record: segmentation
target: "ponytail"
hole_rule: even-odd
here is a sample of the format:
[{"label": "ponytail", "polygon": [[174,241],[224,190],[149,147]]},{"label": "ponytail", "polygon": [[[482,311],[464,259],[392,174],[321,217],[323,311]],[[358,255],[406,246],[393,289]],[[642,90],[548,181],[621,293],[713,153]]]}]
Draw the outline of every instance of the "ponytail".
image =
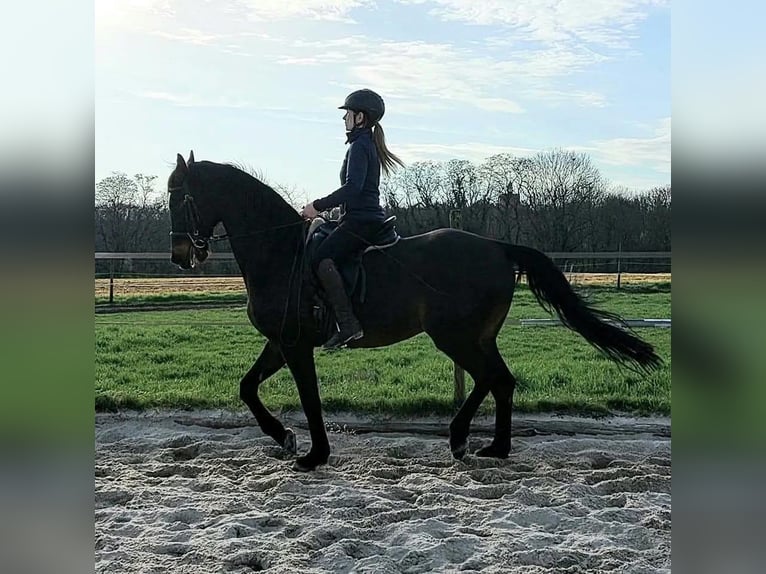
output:
[{"label": "ponytail", "polygon": [[397,163],[400,167],[404,167],[403,161],[388,149],[386,145],[384,132],[382,127],[377,121],[373,125],[373,140],[377,149],[380,164],[384,175],[389,176],[396,168]]}]

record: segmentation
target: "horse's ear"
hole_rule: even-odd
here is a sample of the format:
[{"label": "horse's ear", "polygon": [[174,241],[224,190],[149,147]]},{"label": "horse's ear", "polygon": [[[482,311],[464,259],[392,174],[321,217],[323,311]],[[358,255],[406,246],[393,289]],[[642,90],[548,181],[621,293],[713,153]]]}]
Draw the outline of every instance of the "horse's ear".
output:
[{"label": "horse's ear", "polygon": [[190,153],[187,163],[190,166],[195,161],[194,157],[193,150],[191,150]]},{"label": "horse's ear", "polygon": [[177,165],[176,169],[181,170],[179,171],[186,172],[187,170],[187,165],[182,155],[181,154],[177,154]]}]

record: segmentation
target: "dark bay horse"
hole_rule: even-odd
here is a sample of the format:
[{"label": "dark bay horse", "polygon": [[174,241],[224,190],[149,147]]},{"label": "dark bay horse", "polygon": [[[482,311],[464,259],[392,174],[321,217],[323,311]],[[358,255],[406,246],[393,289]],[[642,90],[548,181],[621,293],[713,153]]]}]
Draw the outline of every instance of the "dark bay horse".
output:
[{"label": "dark bay horse", "polygon": [[[577,296],[560,270],[546,255],[534,249],[497,241],[459,230],[441,229],[404,239],[384,252],[370,252],[364,256],[368,287],[364,304],[355,304],[355,311],[364,328],[364,337],[348,345],[354,349],[387,346],[426,331],[439,349],[471,375],[475,386],[449,425],[452,455],[459,460],[466,452],[470,423],[482,401],[491,393],[497,405],[493,442],[474,453],[479,456],[505,458],[511,449],[511,417],[515,380],[497,349],[496,338],[508,314],[517,281],[523,273],[538,302],[612,360],[645,371],[662,364],[651,345],[613,324],[618,316],[591,308]],[[306,221],[271,188],[233,165],[194,161],[192,152],[187,163],[180,154],[168,182],[171,223],[172,262],[187,270],[207,258],[214,226],[222,221],[248,293],[247,313],[252,325],[269,340],[258,358],[240,382],[240,396],[253,413],[261,429],[289,452],[297,453],[295,434],[271,414],[258,397],[259,385],[286,364],[294,378],[310,431],[311,449],[295,461],[294,468],[305,472],[327,462],[330,449],[323,418],[313,352],[322,343],[313,313],[313,298],[304,280],[307,266],[303,258]]]}]

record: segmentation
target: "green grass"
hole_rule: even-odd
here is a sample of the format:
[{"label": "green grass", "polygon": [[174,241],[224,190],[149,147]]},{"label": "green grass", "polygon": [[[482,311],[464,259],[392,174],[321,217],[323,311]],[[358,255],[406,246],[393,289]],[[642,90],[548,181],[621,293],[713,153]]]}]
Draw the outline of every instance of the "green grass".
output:
[{"label": "green grass", "polygon": [[[164,408],[245,408],[238,396],[240,378],[250,368],[265,341],[249,324],[243,308],[108,314],[96,316],[96,363],[95,404],[97,410]],[[616,411],[669,414],[671,397],[670,329],[640,329],[637,333],[654,345],[667,364],[649,377],[639,376],[608,361],[578,335],[562,327],[522,327],[511,324],[514,319],[549,317],[524,287],[516,295],[512,312],[498,339],[500,350],[518,381],[514,402],[516,411],[534,412],[549,411],[595,415]],[[389,348],[347,351],[328,354],[316,351],[317,368],[325,410],[402,414],[447,414],[452,412],[453,365],[424,334]],[[581,291],[592,305],[632,318],[666,318],[670,316],[670,288],[623,290],[599,287]],[[298,410],[301,406],[289,371],[283,369],[261,386],[261,397],[271,410]],[[487,398],[481,411],[492,412],[495,404]],[[472,387],[471,377],[466,377],[467,391]]]}]

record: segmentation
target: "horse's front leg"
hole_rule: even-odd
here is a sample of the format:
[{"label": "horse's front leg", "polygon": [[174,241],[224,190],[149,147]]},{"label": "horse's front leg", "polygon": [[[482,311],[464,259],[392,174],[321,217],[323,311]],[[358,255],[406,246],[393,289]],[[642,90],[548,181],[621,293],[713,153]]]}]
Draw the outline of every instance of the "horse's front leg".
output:
[{"label": "horse's front leg", "polygon": [[292,373],[296,383],[304,413],[307,419],[312,443],[310,450],[306,455],[298,457],[292,468],[303,472],[313,470],[318,466],[329,461],[330,447],[322,415],[321,403],[313,353],[313,346],[309,343],[301,343],[294,347],[284,347],[283,352],[288,366]]},{"label": "horse's front leg", "polygon": [[274,374],[285,365],[285,359],[278,346],[269,341],[266,345],[252,367],[242,379],[240,383],[240,396],[254,415],[260,427],[264,433],[270,436],[287,451],[293,453],[298,452],[294,432],[290,429],[286,429],[280,421],[274,417],[261,401],[258,392],[261,383]]}]

